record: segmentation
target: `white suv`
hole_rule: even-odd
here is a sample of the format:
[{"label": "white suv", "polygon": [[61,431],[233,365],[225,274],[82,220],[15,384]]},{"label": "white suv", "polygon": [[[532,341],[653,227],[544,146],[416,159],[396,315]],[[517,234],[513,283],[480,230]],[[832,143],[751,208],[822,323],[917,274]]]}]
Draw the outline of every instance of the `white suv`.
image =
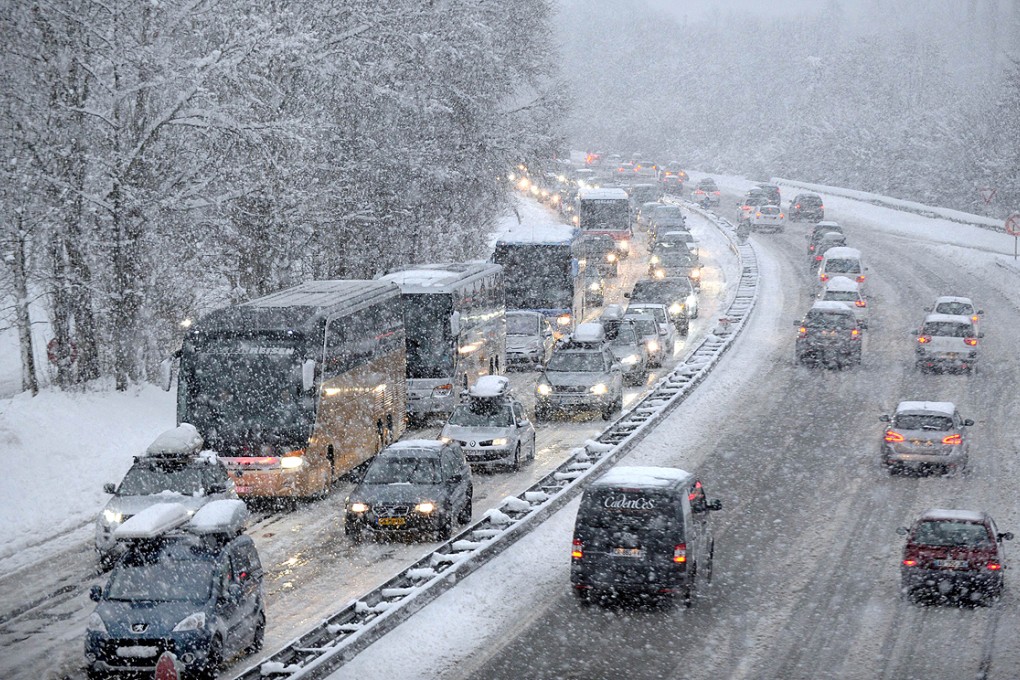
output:
[{"label": "white suv", "polygon": [[983,333],[978,332],[970,316],[931,313],[927,315],[919,331],[913,333],[917,336],[916,353],[916,365],[922,372],[937,371],[945,369],[972,372],[977,362],[979,338],[983,337]]},{"label": "white suv", "polygon": [[625,313],[625,318],[633,316],[650,315],[655,319],[659,332],[659,344],[661,348],[662,356],[660,362],[672,358],[676,340],[676,332],[675,325],[671,319],[667,305],[658,303],[636,302],[628,306]]}]

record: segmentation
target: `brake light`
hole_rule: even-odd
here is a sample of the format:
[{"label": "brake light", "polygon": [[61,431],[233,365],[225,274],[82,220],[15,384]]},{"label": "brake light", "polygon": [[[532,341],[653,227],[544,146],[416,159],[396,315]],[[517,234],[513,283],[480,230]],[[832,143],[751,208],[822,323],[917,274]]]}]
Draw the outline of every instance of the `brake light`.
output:
[{"label": "brake light", "polygon": [[815,244],[811,244],[808,249],[810,253],[811,252],[814,252],[816,247]]},{"label": "brake light", "polygon": [[986,568],[993,571],[997,571],[1002,569],[1002,565],[998,562],[993,561],[987,563]]},{"label": "brake light", "polygon": [[686,563],[686,543],[676,545],[674,551],[673,560],[675,563],[682,564]]},{"label": "brake light", "polygon": [[801,205],[800,204],[796,204],[795,207],[795,209],[799,210],[801,209]]},{"label": "brake light", "polygon": [[858,299],[855,303],[856,306],[860,308],[864,308],[868,305],[864,299]]},{"label": "brake light", "polygon": [[896,443],[905,441],[905,437],[900,433],[893,430],[888,430],[885,432],[884,439],[885,441],[891,443]]},{"label": "brake light", "polygon": [[859,283],[863,283],[865,279],[865,277],[863,274],[856,276],[856,281]]},{"label": "brake light", "polygon": [[977,338],[975,337],[968,337],[964,338],[964,343],[969,346],[976,346],[977,344]]},{"label": "brake light", "polygon": [[962,435],[958,433],[945,436],[942,440],[942,443],[948,445],[958,445],[962,444]]},{"label": "brake light", "polygon": [[820,275],[820,279],[823,283],[829,280],[829,275],[824,273]]},{"label": "brake light", "polygon": [[855,328],[851,330],[851,338],[858,338],[860,334],[860,330]]},{"label": "brake light", "polygon": [[932,338],[928,335],[921,335],[919,336],[918,337],[918,343],[923,344],[930,343]]},{"label": "brake light", "polygon": [[721,192],[719,191],[712,191],[713,195],[721,195]]},{"label": "brake light", "polygon": [[904,559],[902,562],[903,566],[912,567],[916,566],[917,564],[917,560],[911,559]]},{"label": "brake light", "polygon": [[757,211],[755,216],[759,218],[762,216],[762,213]]},{"label": "brake light", "polygon": [[807,336],[808,332],[807,328],[803,326],[802,326],[798,328],[799,337],[803,338]]},{"label": "brake light", "polygon": [[824,205],[820,205],[819,208],[819,210],[824,210]]},{"label": "brake light", "polygon": [[780,218],[778,219],[782,219],[784,218],[784,214],[783,213],[779,213],[778,217]]},{"label": "brake light", "polygon": [[571,555],[572,559],[579,560],[583,558],[583,545],[580,539],[575,538],[573,541]]}]

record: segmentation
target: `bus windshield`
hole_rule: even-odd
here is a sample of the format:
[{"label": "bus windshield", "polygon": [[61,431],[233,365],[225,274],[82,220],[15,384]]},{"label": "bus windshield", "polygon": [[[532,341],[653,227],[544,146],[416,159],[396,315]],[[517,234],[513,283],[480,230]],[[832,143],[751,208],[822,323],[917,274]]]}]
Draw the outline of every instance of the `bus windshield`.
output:
[{"label": "bus windshield", "polygon": [[579,202],[579,226],[585,230],[626,230],[629,225],[629,201],[621,199],[586,199]]},{"label": "bus windshield", "polygon": [[493,260],[504,267],[505,287],[505,296],[508,308],[537,309],[572,309],[574,294],[572,253],[569,245],[498,244]]},{"label": "bus windshield", "polygon": [[307,440],[314,417],[314,395],[302,395],[301,360],[297,341],[291,341],[256,338],[223,338],[185,347],[185,352],[191,354],[191,362],[182,363],[182,381],[186,386],[184,420],[195,425],[211,443],[249,439],[252,434],[272,433],[282,439]]},{"label": "bus windshield", "polygon": [[454,376],[454,343],[450,331],[451,318],[453,311],[452,295],[448,293],[436,294],[406,294],[402,296],[406,338],[407,360],[407,377],[411,379],[426,378],[441,378]]}]

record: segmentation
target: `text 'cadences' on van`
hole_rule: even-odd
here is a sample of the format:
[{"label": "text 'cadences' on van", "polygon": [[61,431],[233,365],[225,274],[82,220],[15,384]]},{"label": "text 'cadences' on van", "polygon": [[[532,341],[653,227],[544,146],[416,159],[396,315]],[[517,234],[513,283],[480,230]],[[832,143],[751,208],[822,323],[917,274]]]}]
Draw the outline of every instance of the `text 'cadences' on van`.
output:
[{"label": "text 'cadences' on van", "polygon": [[710,511],[722,509],[721,500],[708,501],[702,483],[689,473],[675,468],[655,467],[619,467],[611,470],[584,491],[575,524],[572,548],[571,583],[577,596],[585,603],[595,598],[631,596],[653,600],[672,600],[681,595],[686,606],[690,606],[696,579],[711,581],[714,543],[709,521]]}]

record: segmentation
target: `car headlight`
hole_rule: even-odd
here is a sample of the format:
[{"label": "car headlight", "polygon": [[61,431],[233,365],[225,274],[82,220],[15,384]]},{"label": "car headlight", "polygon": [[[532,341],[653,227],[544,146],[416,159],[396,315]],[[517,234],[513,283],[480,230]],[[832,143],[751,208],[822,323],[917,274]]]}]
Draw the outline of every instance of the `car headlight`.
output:
[{"label": "car headlight", "polygon": [[109,509],[105,509],[103,512],[103,517],[104,521],[108,524],[121,524],[123,516],[121,512]]},{"label": "car headlight", "polygon": [[652,264],[656,264],[660,262],[660,257],[656,255],[653,255],[650,257],[650,261]]},{"label": "car headlight", "polygon": [[700,279],[701,275],[701,270],[699,269],[692,269],[689,275],[691,279]]},{"label": "car headlight", "polygon": [[614,253],[607,253],[606,256],[606,260],[611,263],[616,262],[618,258],[616,254]]},{"label": "car headlight", "polygon": [[496,438],[491,441],[491,445],[496,447],[505,446],[508,444],[508,438]]},{"label": "car headlight", "polygon": [[569,326],[572,320],[570,314],[565,314],[557,317],[557,324],[560,326]]},{"label": "car headlight", "polygon": [[621,364],[630,366],[635,365],[640,361],[640,357],[636,354],[632,354],[625,357],[621,360]]},{"label": "car headlight", "polygon": [[539,395],[544,396],[548,396],[552,393],[552,389],[551,385],[544,383],[540,383],[537,387],[537,391]]},{"label": "car headlight", "polygon": [[590,388],[591,392],[596,395],[603,395],[607,393],[608,389],[606,385],[602,383],[598,383]]},{"label": "car headlight", "polygon": [[447,444],[449,444],[452,440],[452,438],[447,436],[440,436],[439,439],[442,443]]},{"label": "car headlight", "polygon": [[665,278],[665,270],[664,270],[660,268],[656,268],[653,273],[653,277],[657,279],[661,279]]},{"label": "car headlight", "polygon": [[589,285],[589,290],[593,292],[598,292],[601,288],[600,284],[596,282],[594,282]]},{"label": "car headlight", "polygon": [[617,241],[617,246],[619,250],[626,252],[630,250],[630,245],[629,241],[625,240]]},{"label": "car headlight", "polygon": [[353,502],[350,506],[350,511],[356,513],[361,514],[366,512],[369,510],[369,506],[365,503],[361,502]]},{"label": "car headlight", "polygon": [[93,612],[88,619],[87,630],[104,634],[109,634],[102,618],[97,612]]},{"label": "car headlight", "polygon": [[654,340],[648,340],[646,344],[649,351],[653,352],[657,352],[660,348],[658,341]]},{"label": "car headlight", "polygon": [[200,630],[206,627],[206,616],[204,612],[198,612],[188,616],[182,620],[174,627],[173,631],[178,632],[196,630]]},{"label": "car headlight", "polygon": [[675,301],[669,308],[669,313],[674,316],[680,315],[684,310],[684,305]]},{"label": "car headlight", "polygon": [[419,503],[415,506],[415,511],[424,514],[428,514],[432,513],[435,509],[435,503],[426,501]]},{"label": "car headlight", "polygon": [[296,469],[301,467],[304,463],[304,456],[288,456],[280,459],[280,465],[281,469]]}]

